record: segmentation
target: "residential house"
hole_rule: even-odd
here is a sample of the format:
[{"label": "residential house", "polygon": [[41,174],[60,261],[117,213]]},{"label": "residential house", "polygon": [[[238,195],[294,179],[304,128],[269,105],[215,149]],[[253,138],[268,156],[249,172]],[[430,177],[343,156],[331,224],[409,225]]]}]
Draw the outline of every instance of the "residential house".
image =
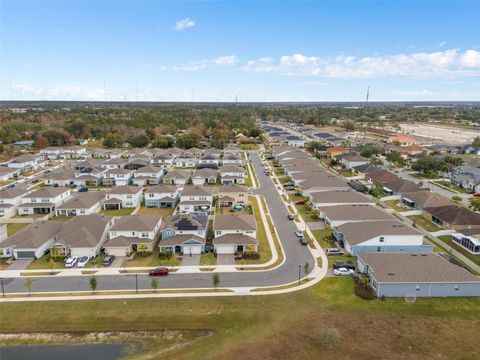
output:
[{"label": "residential house", "polygon": [[51,247],[54,241],[54,237],[60,230],[64,222],[56,221],[37,221],[30,224],[20,230],[16,233],[0,243],[0,254],[4,257],[12,257],[16,259],[32,259],[41,258]]},{"label": "residential house", "polygon": [[114,186],[111,191],[107,191],[105,197],[106,199],[103,205],[105,209],[117,210],[123,208],[135,208],[141,205],[143,198],[142,191],[142,187],[130,186]]},{"label": "residential house", "polygon": [[329,226],[336,227],[345,223],[358,222],[370,222],[396,219],[395,217],[382,210],[376,206],[366,205],[365,204],[359,205],[354,204],[350,205],[326,206],[319,208],[319,217]]},{"label": "residential house", "polygon": [[480,214],[474,212],[461,206],[453,205],[445,205],[447,206],[431,207],[424,207],[422,213],[425,218],[446,230],[455,230],[459,231],[465,229],[476,228],[480,228]]},{"label": "residential house", "polygon": [[101,184],[106,171],[106,169],[101,167],[98,161],[92,160],[87,160],[75,164],[74,168],[75,174],[75,178],[71,181],[77,186],[97,186]]},{"label": "residential house", "polygon": [[123,186],[130,185],[133,177],[133,170],[126,169],[120,168],[110,169],[105,172],[104,176],[102,181],[104,186],[112,186],[114,185],[119,186]]},{"label": "residential house", "polygon": [[225,153],[221,161],[222,165],[244,166],[244,161],[240,155],[229,153]]},{"label": "residential house", "polygon": [[71,191],[69,188],[61,187],[43,187],[26,195],[21,199],[21,203],[18,207],[18,215],[24,215],[47,214],[54,212],[55,208],[59,206],[71,197]]},{"label": "residential house", "polygon": [[48,186],[70,186],[75,178],[75,172],[73,169],[69,168],[67,169],[62,169],[56,170],[46,174],[44,183]]},{"label": "residential house", "polygon": [[170,208],[174,208],[180,197],[180,188],[176,186],[172,185],[156,185],[152,186],[149,186],[144,193],[145,205],[147,207],[155,207],[160,208],[165,207]]},{"label": "residential house", "polygon": [[16,169],[23,172],[28,172],[41,169],[46,166],[46,161],[40,157],[32,155],[27,154],[25,155],[21,155],[16,157],[9,162],[7,166],[10,168]]},{"label": "residential house", "polygon": [[245,171],[243,167],[228,165],[224,165],[226,166],[221,166],[219,170],[220,170],[221,184],[225,185],[228,184],[244,184],[246,175],[245,176]]},{"label": "residential house", "polygon": [[318,172],[304,172],[292,175],[292,180],[294,184],[298,187],[304,196],[308,196],[308,194],[316,192],[336,190],[348,190],[349,186],[347,182],[342,178],[329,172],[322,171]]},{"label": "residential house", "polygon": [[376,201],[370,197],[363,195],[356,191],[350,190],[331,190],[329,191],[315,192],[308,195],[313,207],[317,208],[330,206],[347,205],[375,205]]},{"label": "residential house", "polygon": [[480,255],[480,228],[473,228],[471,229],[464,229],[458,232],[451,234],[452,240],[454,243],[460,246],[472,254],[476,255]]},{"label": "residential house", "polygon": [[408,193],[418,191],[422,190],[421,189],[418,185],[410,181],[402,179],[401,179],[390,182],[387,182],[383,183],[383,185],[382,189],[385,194],[389,196],[396,195],[400,197],[402,193]]},{"label": "residential house", "polygon": [[343,244],[346,251],[350,254],[355,256],[362,253],[377,252],[386,252],[391,253],[398,252],[421,253],[428,253],[433,251],[432,246],[424,243],[424,237],[422,233],[410,226],[398,220],[389,220],[385,221],[359,222],[346,223],[336,227],[333,234],[337,241]]},{"label": "residential house", "polygon": [[411,209],[421,210],[425,207],[436,207],[443,206],[452,205],[452,202],[448,199],[442,196],[428,190],[421,190],[419,191],[407,192],[403,192],[401,198],[401,205]]},{"label": "residential house", "polygon": [[132,170],[137,170],[146,166],[150,164],[150,159],[148,156],[142,155],[137,155],[135,156],[131,156],[128,160],[128,161],[124,166],[125,169]]},{"label": "residential house", "polygon": [[110,230],[109,233],[109,239],[105,245],[105,253],[109,255],[120,256],[129,256],[134,252],[152,252],[154,243],[156,241],[162,222],[161,217],[153,216],[132,215],[119,218]]},{"label": "residential house", "polygon": [[306,140],[298,136],[293,135],[289,135],[285,137],[285,142],[289,145],[287,146],[300,147],[304,147],[306,142],[307,142]]},{"label": "residential house", "polygon": [[378,297],[399,297],[413,300],[419,297],[463,297],[480,296],[480,279],[465,269],[454,264],[436,253],[422,254],[388,253],[364,253],[357,257],[359,271],[366,274],[370,277],[370,285]]},{"label": "residential house", "polygon": [[467,165],[462,165],[464,166],[459,166],[452,168],[451,172],[450,177],[452,184],[460,186],[470,191],[475,192],[480,192],[480,168]]},{"label": "residential house", "polygon": [[57,216],[80,216],[93,214],[99,212],[102,208],[103,203],[105,199],[105,193],[101,191],[92,191],[88,192],[79,192],[71,198],[56,208],[55,212]]},{"label": "residential house", "polygon": [[102,248],[108,238],[108,232],[114,224],[114,216],[95,214],[81,216],[77,216],[63,223],[60,231],[55,235],[55,239],[51,251],[54,256],[76,256],[78,257],[87,256],[91,258],[100,254]]},{"label": "residential house", "polygon": [[216,169],[219,167],[220,163],[220,159],[218,155],[214,154],[203,154],[198,160],[198,168],[202,169],[203,168],[207,168]]},{"label": "residential house", "polygon": [[218,175],[218,170],[211,168],[202,168],[200,169],[195,170],[192,176],[192,181],[193,185],[197,185],[216,184]]},{"label": "residential house", "polygon": [[10,180],[13,179],[19,175],[20,171],[16,169],[2,166],[0,166],[0,183],[2,183]]},{"label": "residential house", "polygon": [[338,156],[344,154],[348,154],[350,151],[350,149],[342,146],[334,146],[327,148],[327,150],[326,150],[329,155],[331,159],[335,159]]},{"label": "residential house", "polygon": [[254,215],[238,214],[226,214],[222,215],[216,215],[213,222],[214,239],[213,240],[214,251],[218,254],[231,254],[247,252],[251,252],[256,253],[258,250],[258,241],[256,238],[257,230],[257,226]]},{"label": "residential house", "polygon": [[156,167],[159,167],[167,171],[173,166],[175,157],[171,154],[164,153],[162,154],[157,155],[150,160],[151,164]]},{"label": "residential house", "polygon": [[150,165],[138,169],[134,173],[134,177],[132,180],[133,184],[138,186],[151,185],[155,185],[160,183],[164,173],[162,168],[157,167]]},{"label": "residential house", "polygon": [[197,163],[197,159],[193,154],[186,152],[185,152],[179,156],[175,159],[175,166],[178,168],[192,168],[196,167]]},{"label": "residential house", "polygon": [[204,215],[188,214],[183,214],[179,215],[173,215],[167,218],[161,229],[161,240],[159,243],[160,252],[166,252],[184,254],[200,254],[204,251],[206,240],[208,225],[208,217]]},{"label": "residential house", "polygon": [[127,163],[127,159],[120,157],[117,157],[113,158],[108,158],[104,161],[100,163],[100,167],[101,167],[108,170],[116,169],[120,169],[124,168],[125,164]]},{"label": "residential house", "polygon": [[22,197],[26,194],[26,190],[18,187],[12,187],[14,188],[0,190],[0,216],[14,216],[17,212],[17,207],[22,203]]},{"label": "residential house", "polygon": [[212,204],[213,200],[213,193],[211,189],[205,186],[200,186],[195,185],[184,187],[180,194],[179,212],[182,213],[208,214],[211,209]]},{"label": "residential house", "polygon": [[337,156],[337,160],[339,160],[341,164],[342,164],[346,167],[345,168],[349,170],[355,167],[363,165],[367,165],[369,161],[368,159],[362,156],[356,155],[349,155],[345,154],[343,155]]},{"label": "residential house", "polygon": [[220,185],[218,193],[218,206],[221,208],[232,208],[236,206],[245,206],[248,202],[248,189],[244,186],[236,184],[231,184],[227,185]]},{"label": "residential house", "polygon": [[163,178],[162,180],[163,184],[176,185],[186,185],[191,177],[191,171],[187,170],[170,170]]}]

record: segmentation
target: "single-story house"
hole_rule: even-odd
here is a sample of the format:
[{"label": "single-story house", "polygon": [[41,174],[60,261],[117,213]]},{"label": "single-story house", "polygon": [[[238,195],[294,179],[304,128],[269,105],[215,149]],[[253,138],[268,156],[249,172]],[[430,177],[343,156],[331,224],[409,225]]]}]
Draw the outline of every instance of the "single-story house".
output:
[{"label": "single-story house", "polygon": [[461,206],[453,205],[423,208],[422,215],[429,220],[446,230],[455,230],[459,231],[464,229],[475,228],[480,228],[480,214],[474,212]]},{"label": "single-story house", "polygon": [[376,204],[375,200],[370,197],[363,195],[356,191],[350,190],[329,190],[331,191],[326,191],[310,193],[308,196],[314,207],[316,208],[328,206],[332,206],[352,204],[361,205],[374,205]]},{"label": "single-story house", "polygon": [[73,180],[75,177],[75,171],[72,169],[60,169],[49,173],[45,175],[45,185],[54,186],[68,186],[72,184]]},{"label": "single-story house", "polygon": [[351,205],[325,206],[318,208],[319,212],[319,217],[329,226],[336,227],[345,223],[356,222],[370,222],[396,219],[395,217],[382,210],[376,206],[362,204],[360,205],[353,204]]},{"label": "single-story house", "polygon": [[102,205],[105,198],[105,193],[101,191],[91,191],[89,192],[80,192],[64,203],[57,207],[55,211],[57,216],[72,216],[89,215],[94,213],[98,213],[102,208]]}]

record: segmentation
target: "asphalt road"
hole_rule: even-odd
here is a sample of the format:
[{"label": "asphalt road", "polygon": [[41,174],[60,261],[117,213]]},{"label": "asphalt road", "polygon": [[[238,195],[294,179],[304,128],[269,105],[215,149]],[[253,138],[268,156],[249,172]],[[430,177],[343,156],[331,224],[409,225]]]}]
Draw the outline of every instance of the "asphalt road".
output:
[{"label": "asphalt road", "polygon": [[[292,282],[304,276],[303,269],[304,264],[308,262],[313,270],[315,260],[306,246],[301,246],[294,233],[296,229],[294,222],[287,219],[288,212],[279,195],[271,179],[264,175],[260,157],[257,152],[252,151],[250,154],[260,185],[254,192],[265,197],[270,213],[286,256],[285,262],[277,269],[257,272],[240,272],[220,273],[220,287],[256,287],[281,285]],[[90,291],[89,276],[73,276],[71,277],[33,277],[34,282],[32,292]],[[138,289],[150,289],[151,279],[148,275],[111,275],[97,276],[97,290],[122,290],[135,289],[138,282]],[[159,278],[159,289],[198,288],[212,288],[212,273],[207,273],[183,274],[177,274],[173,273],[168,276]],[[3,286],[5,293],[26,292],[25,278],[3,278]],[[299,266],[303,268],[299,272]]]}]

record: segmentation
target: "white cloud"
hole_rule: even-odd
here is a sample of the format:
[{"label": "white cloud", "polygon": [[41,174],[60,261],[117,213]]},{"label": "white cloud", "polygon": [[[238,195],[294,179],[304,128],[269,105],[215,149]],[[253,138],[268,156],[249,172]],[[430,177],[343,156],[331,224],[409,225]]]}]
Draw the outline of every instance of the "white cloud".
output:
[{"label": "white cloud", "polygon": [[475,50],[467,50],[460,58],[460,63],[468,67],[480,67],[480,52]]},{"label": "white cloud", "polygon": [[175,27],[176,31],[182,31],[195,26],[195,21],[188,18],[186,18],[176,22],[176,26]]},{"label": "white cloud", "polygon": [[439,43],[438,46],[438,47],[442,48],[447,44],[446,41],[443,41]]},{"label": "white cloud", "polygon": [[230,66],[236,64],[238,61],[238,57],[234,55],[230,55],[228,56],[224,56],[216,58],[211,60],[211,62],[217,65],[224,66]]},{"label": "white cloud", "polygon": [[382,56],[371,56],[359,58],[345,55],[333,57],[327,57],[307,56],[299,53],[281,56],[277,61],[270,61],[265,64],[260,59],[248,61],[243,68],[245,71],[254,72],[278,73],[287,76],[323,77],[342,78],[367,78],[396,76],[401,77],[475,76],[480,73],[480,52],[473,50],[468,50],[462,53],[456,48],[437,52],[421,52],[409,54],[401,54]]},{"label": "white cloud", "polygon": [[171,70],[176,71],[196,71],[212,67],[220,67],[224,68],[227,67],[231,67],[238,63],[239,60],[237,56],[233,55],[229,55],[227,56],[223,56],[215,58],[196,61],[194,61],[171,67],[166,66],[162,66],[159,68],[163,71],[167,71]]}]

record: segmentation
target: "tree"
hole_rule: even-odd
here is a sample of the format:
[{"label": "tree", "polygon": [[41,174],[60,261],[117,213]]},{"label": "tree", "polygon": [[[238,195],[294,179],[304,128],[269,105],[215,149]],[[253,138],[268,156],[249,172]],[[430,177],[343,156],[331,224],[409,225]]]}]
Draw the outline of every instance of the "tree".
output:
[{"label": "tree", "polygon": [[31,292],[33,287],[33,280],[31,278],[27,278],[25,282],[25,287],[27,288],[29,295],[30,296],[31,296]]},{"label": "tree", "polygon": [[476,147],[480,147],[480,136],[477,136],[472,143],[472,145]]},{"label": "tree", "polygon": [[124,143],[125,142],[125,138],[121,135],[117,133],[111,133],[107,134],[103,141],[103,145],[109,148],[112,148],[120,145]]},{"label": "tree", "polygon": [[303,269],[305,276],[309,276],[307,275],[309,274],[311,270],[310,265],[307,261],[304,265]]},{"label": "tree", "polygon": [[49,144],[48,139],[45,137],[41,135],[37,135],[36,139],[35,140],[35,146],[37,149],[41,149],[46,148]]},{"label": "tree", "polygon": [[89,284],[92,291],[92,293],[94,293],[97,287],[97,280],[95,276],[91,276],[93,277],[90,277]]},{"label": "tree", "polygon": [[404,160],[399,152],[393,151],[392,152],[386,155],[386,159],[391,162],[395,164],[402,165],[404,164]]},{"label": "tree", "polygon": [[153,278],[151,282],[151,288],[152,288],[154,292],[156,292],[158,287],[158,280],[155,278]]},{"label": "tree", "polygon": [[215,289],[215,291],[220,283],[220,276],[216,273],[212,275],[212,283]]},{"label": "tree", "polygon": [[173,147],[174,143],[174,138],[171,136],[162,136],[158,137],[152,141],[152,146],[158,148],[168,148]]},{"label": "tree", "polygon": [[128,141],[132,147],[140,148],[143,147],[147,146],[149,141],[148,137],[145,135],[137,135],[139,136],[134,136],[129,138]]},{"label": "tree", "polygon": [[470,201],[470,208],[474,211],[480,211],[480,198],[471,198]]},{"label": "tree", "polygon": [[48,262],[48,265],[50,269],[52,274],[53,274],[53,270],[54,270],[56,265],[55,261],[51,256]]}]

